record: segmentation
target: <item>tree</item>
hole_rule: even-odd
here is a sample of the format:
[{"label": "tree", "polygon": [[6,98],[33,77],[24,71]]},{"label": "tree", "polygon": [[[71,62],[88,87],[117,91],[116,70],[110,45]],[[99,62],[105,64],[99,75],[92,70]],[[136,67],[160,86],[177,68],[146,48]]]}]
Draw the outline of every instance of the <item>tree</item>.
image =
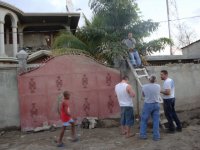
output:
[{"label": "tree", "polygon": [[86,53],[88,49],[87,45],[71,33],[66,31],[60,31],[60,32],[56,38],[55,39],[53,43],[53,50],[54,48],[53,53],[56,54],[61,54],[67,52],[75,52],[73,51],[79,52]]},{"label": "tree", "polygon": [[61,31],[55,40],[53,44],[53,48],[55,49],[56,48],[60,49],[58,48],[72,48],[85,50],[87,49],[87,45],[81,41],[71,33],[70,32],[62,31]]},{"label": "tree", "polygon": [[196,36],[194,31],[184,23],[180,24],[179,24],[177,28],[178,30],[177,43],[179,48],[186,46],[190,44],[196,40]]},{"label": "tree", "polygon": [[86,44],[88,48],[87,50],[93,57],[98,58],[98,55],[100,52],[99,46],[101,45],[102,41],[106,35],[107,34],[103,29],[99,28],[98,27],[98,22],[97,24],[99,18],[95,17],[93,17],[93,20],[96,20],[91,22],[85,17],[84,13],[83,16],[85,20],[85,26],[81,27],[83,28],[78,28],[76,33],[76,37],[82,41]]},{"label": "tree", "polygon": [[72,35],[65,35],[61,34],[55,41],[56,48],[64,47],[77,48],[82,49],[88,52],[95,58],[99,60],[102,60],[107,63],[112,64],[114,60],[118,59],[119,60],[124,58],[128,56],[127,49],[122,43],[122,40],[126,37],[129,32],[132,32],[137,42],[136,46],[141,54],[144,52],[147,52],[144,54],[149,54],[155,51],[158,51],[164,48],[167,43],[168,45],[171,41],[167,38],[163,38],[152,41],[145,43],[143,40],[143,38],[150,36],[152,32],[153,32],[157,29],[159,24],[151,21],[152,20],[142,20],[140,11],[137,4],[134,0],[90,0],[89,3],[90,8],[93,10],[93,17],[90,22],[84,15],[85,21],[85,26],[78,29],[75,35],[76,37]]},{"label": "tree", "polygon": [[[96,45],[93,46],[97,48],[96,50],[100,51],[100,55],[108,58],[111,63],[114,57],[122,57],[127,56],[126,50],[122,45],[121,41],[127,36],[128,32],[132,32],[138,44],[135,46],[139,48],[139,52],[142,53],[142,50],[151,53],[155,51],[158,51],[164,48],[166,44],[172,43],[168,38],[162,38],[146,43],[142,39],[148,36],[157,29],[159,24],[151,21],[152,20],[142,20],[140,15],[141,13],[136,2],[133,0],[90,0],[89,3],[90,7],[93,11],[94,16],[91,22],[82,28],[82,32],[86,32],[91,31],[89,32],[98,37],[98,43],[96,40]],[[88,41],[91,41],[90,37],[88,37]]]}]

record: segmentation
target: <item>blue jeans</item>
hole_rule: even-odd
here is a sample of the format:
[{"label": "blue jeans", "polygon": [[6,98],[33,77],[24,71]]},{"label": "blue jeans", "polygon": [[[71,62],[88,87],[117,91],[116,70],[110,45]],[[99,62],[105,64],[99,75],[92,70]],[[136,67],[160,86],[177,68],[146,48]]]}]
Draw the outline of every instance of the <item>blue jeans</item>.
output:
[{"label": "blue jeans", "polygon": [[171,131],[175,131],[175,127],[173,123],[174,120],[176,124],[178,129],[182,129],[182,126],[178,117],[175,111],[175,98],[171,98],[169,99],[163,99],[164,103],[164,109],[165,115],[168,121],[169,129]]},{"label": "blue jeans", "polygon": [[124,126],[129,126],[129,127],[133,126],[134,122],[134,114],[133,107],[123,106],[125,107],[121,107],[121,125]]},{"label": "blue jeans", "polygon": [[160,115],[159,114],[160,107],[159,103],[144,103],[141,119],[140,128],[140,137],[143,138],[147,138],[147,134],[146,133],[148,120],[150,116],[150,114],[153,120],[153,139],[160,139],[159,126]]},{"label": "blue jeans", "polygon": [[131,60],[132,65],[137,66],[141,66],[141,60],[138,52],[135,48],[133,52],[129,52],[130,58],[130,62]]}]

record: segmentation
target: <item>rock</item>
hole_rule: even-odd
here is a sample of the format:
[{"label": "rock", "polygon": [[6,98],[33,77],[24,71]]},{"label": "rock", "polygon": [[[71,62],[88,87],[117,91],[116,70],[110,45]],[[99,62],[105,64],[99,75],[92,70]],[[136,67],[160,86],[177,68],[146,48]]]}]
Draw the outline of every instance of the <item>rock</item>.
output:
[{"label": "rock", "polygon": [[52,132],[56,131],[57,126],[54,124],[50,126],[50,131]]},{"label": "rock", "polygon": [[0,137],[1,136],[5,134],[5,131],[1,131],[0,133]]},{"label": "rock", "polygon": [[89,122],[89,129],[92,129],[96,127],[97,122],[98,118],[96,117],[87,117],[87,118]]},{"label": "rock", "polygon": [[50,129],[50,126],[46,125],[42,127],[38,127],[34,129],[34,132],[38,132],[48,130]]},{"label": "rock", "polygon": [[182,123],[182,127],[185,128],[190,125],[189,124],[187,121],[183,121]]},{"label": "rock", "polygon": [[83,119],[81,124],[82,128],[91,129],[92,129],[96,127],[98,118],[96,117],[88,117]]},{"label": "rock", "polygon": [[87,118],[84,118],[82,121],[82,125],[81,123],[82,128],[89,129],[89,125],[90,123]]}]

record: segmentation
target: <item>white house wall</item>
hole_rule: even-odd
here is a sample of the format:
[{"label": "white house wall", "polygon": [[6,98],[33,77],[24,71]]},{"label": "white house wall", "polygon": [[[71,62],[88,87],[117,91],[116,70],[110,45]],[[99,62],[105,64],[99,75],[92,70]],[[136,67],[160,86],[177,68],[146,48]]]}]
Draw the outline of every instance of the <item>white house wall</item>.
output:
[{"label": "white house wall", "polygon": [[188,46],[188,47],[183,48],[183,51],[182,49],[183,53],[183,56],[187,58],[200,58],[200,41],[198,42],[197,42]]}]

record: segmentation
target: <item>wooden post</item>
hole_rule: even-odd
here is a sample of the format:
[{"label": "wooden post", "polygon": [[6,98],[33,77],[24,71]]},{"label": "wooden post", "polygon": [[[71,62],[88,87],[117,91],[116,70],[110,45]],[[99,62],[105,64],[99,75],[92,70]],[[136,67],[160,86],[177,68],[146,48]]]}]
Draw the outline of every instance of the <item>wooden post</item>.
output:
[{"label": "wooden post", "polygon": [[139,105],[140,101],[140,93],[139,86],[140,86],[137,80],[136,81],[136,86],[137,90],[136,88],[137,95],[136,100],[137,98],[136,102],[137,114],[137,119],[139,119],[140,113],[140,103]]}]

